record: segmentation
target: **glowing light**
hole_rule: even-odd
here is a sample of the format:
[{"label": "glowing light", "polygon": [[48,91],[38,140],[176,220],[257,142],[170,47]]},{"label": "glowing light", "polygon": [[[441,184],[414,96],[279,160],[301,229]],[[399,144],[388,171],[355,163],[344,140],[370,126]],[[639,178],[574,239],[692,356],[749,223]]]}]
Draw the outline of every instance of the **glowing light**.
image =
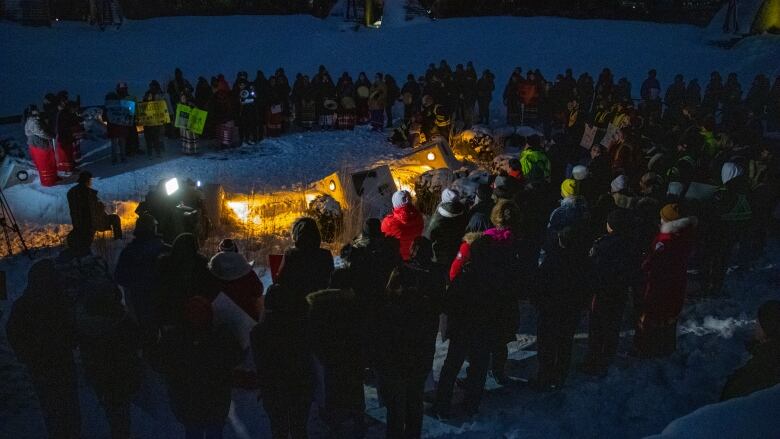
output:
[{"label": "glowing light", "polygon": [[202,186],[202,182],[199,180],[197,181],[196,182],[196,187],[200,187]]},{"label": "glowing light", "polygon": [[173,178],[165,182],[165,187],[167,195],[171,195],[176,192],[179,188],[179,184],[177,178]]},{"label": "glowing light", "polygon": [[433,152],[429,152],[426,157],[427,157],[427,160],[432,161],[434,161],[436,158],[435,154]]},{"label": "glowing light", "polygon": [[241,221],[247,221],[249,213],[249,206],[248,202],[244,201],[228,201],[226,204],[235,214]]},{"label": "glowing light", "polygon": [[328,185],[329,190],[333,192],[334,191],[336,190],[336,184],[334,180],[330,180],[329,184]]}]

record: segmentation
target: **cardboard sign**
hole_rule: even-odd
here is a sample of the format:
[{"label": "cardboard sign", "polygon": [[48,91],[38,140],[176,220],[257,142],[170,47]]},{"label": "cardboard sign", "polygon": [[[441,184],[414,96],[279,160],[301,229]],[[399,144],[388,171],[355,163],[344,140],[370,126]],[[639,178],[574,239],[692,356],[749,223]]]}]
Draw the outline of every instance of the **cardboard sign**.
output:
[{"label": "cardboard sign", "polygon": [[109,123],[122,126],[135,126],[134,119],[136,108],[136,103],[131,100],[107,100],[105,103],[106,114]]},{"label": "cardboard sign", "polygon": [[203,131],[208,112],[196,108],[181,104],[177,104],[175,116],[175,120],[174,127],[188,129],[196,134],[201,135]]},{"label": "cardboard sign", "polygon": [[170,123],[170,115],[169,115],[167,102],[163,100],[139,102],[136,109],[137,111],[136,124],[140,126],[158,126]]},{"label": "cardboard sign", "polygon": [[605,134],[600,143],[603,147],[608,147],[618,131],[619,127],[611,123],[609,123]]},{"label": "cardboard sign", "polygon": [[583,135],[581,139],[580,146],[586,149],[590,149],[594,143],[596,134],[598,130],[597,126],[592,126],[588,124],[585,124],[584,129]]}]

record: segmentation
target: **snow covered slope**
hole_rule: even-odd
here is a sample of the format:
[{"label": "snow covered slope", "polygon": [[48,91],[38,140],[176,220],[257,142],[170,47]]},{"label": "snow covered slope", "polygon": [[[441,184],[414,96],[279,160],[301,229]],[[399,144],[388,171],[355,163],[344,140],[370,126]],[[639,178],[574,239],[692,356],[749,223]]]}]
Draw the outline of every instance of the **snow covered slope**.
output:
[{"label": "snow covered slope", "polygon": [[777,415],[778,403],[780,403],[780,384],[771,388],[743,397],[703,407],[688,415],[674,421],[667,426],[660,435],[650,437],[646,439],[709,439],[715,437],[722,437],[726,438],[737,437],[768,438],[777,437],[780,427],[780,420]]},{"label": "snow covered slope", "polygon": [[657,67],[662,84],[669,84],[676,72],[705,80],[713,69],[738,72],[746,84],[756,72],[772,73],[780,56],[780,36],[759,36],[729,51],[707,44],[703,29],[687,25],[553,18],[491,17],[403,22],[392,20],[380,29],[343,30],[341,19],[321,20],[307,16],[236,16],[232,17],[176,17],[126,22],[119,31],[109,30],[101,32],[82,23],[60,22],[50,28],[31,28],[0,21],[0,115],[20,114],[25,105],[39,101],[45,92],[67,89],[74,96],[80,94],[85,104],[101,104],[106,91],[113,89],[118,80],[129,81],[131,93],[142,94],[151,79],[167,80],[178,65],[190,80],[222,72],[231,80],[240,69],[253,73],[258,67],[268,73],[282,65],[290,75],[300,71],[313,72],[323,63],[336,75],[343,71],[389,72],[402,79],[409,72],[422,73],[428,63],[448,59],[451,65],[472,60],[479,70],[489,68],[497,73],[499,89],[514,67],[539,68],[549,76],[571,66],[577,73],[586,70],[596,75],[604,66],[610,66],[617,77],[626,76],[632,81],[636,92],[648,69]]}]

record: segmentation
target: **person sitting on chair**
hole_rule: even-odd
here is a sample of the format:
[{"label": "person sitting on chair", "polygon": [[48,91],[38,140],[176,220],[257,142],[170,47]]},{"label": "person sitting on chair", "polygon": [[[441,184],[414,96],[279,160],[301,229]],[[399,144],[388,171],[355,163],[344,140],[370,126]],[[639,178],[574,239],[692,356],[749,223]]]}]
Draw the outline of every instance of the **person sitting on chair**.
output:
[{"label": "person sitting on chair", "polygon": [[112,230],[114,239],[122,239],[121,221],[117,214],[106,214],[104,205],[98,198],[97,191],[92,188],[92,174],[88,171],[82,171],[79,176],[76,185],[68,191],[67,197],[73,229],[68,236],[68,244],[70,248],[79,254],[88,254],[96,232]]}]

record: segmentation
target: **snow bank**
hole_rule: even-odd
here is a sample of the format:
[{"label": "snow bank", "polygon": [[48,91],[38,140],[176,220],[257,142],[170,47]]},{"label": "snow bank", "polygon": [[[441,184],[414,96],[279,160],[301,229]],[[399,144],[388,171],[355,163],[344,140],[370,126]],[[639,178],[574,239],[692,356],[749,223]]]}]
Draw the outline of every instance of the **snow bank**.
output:
[{"label": "snow bank", "polygon": [[258,67],[268,74],[281,65],[292,78],[296,72],[313,72],[324,63],[335,77],[348,70],[356,78],[358,71],[391,73],[402,79],[410,72],[421,74],[428,63],[447,58],[452,66],[472,60],[478,69],[490,68],[497,75],[496,110],[501,108],[500,92],[513,67],[536,68],[551,76],[571,66],[575,72],[588,71],[594,76],[605,66],[611,67],[617,78],[625,76],[632,82],[636,93],[649,68],[657,68],[662,85],[668,85],[678,72],[704,81],[712,70],[738,72],[744,83],[780,56],[780,36],[760,36],[729,51],[704,43],[703,29],[686,25],[538,17],[489,17],[436,20],[416,20],[394,27],[403,7],[389,7],[388,27],[344,31],[339,20],[322,20],[308,16],[169,17],[139,21],[126,21],[120,30],[99,31],[81,22],[56,22],[52,28],[32,28],[6,22],[0,23],[0,58],[6,62],[0,63],[0,115],[20,114],[25,105],[39,101],[46,92],[67,89],[72,96],[81,95],[84,104],[102,104],[104,96],[120,79],[128,82],[132,94],[141,95],[151,79],[170,80],[174,67],[181,67],[192,83],[200,75],[208,77],[222,71],[230,81],[240,69],[249,71],[251,78]]},{"label": "snow bank", "polygon": [[675,438],[696,439],[710,439],[715,437],[734,438],[740,437],[765,438],[777,437],[780,427],[780,419],[777,415],[780,404],[780,384],[773,387],[757,392],[748,396],[706,406],[672,422],[658,435],[648,437],[647,439]]}]

